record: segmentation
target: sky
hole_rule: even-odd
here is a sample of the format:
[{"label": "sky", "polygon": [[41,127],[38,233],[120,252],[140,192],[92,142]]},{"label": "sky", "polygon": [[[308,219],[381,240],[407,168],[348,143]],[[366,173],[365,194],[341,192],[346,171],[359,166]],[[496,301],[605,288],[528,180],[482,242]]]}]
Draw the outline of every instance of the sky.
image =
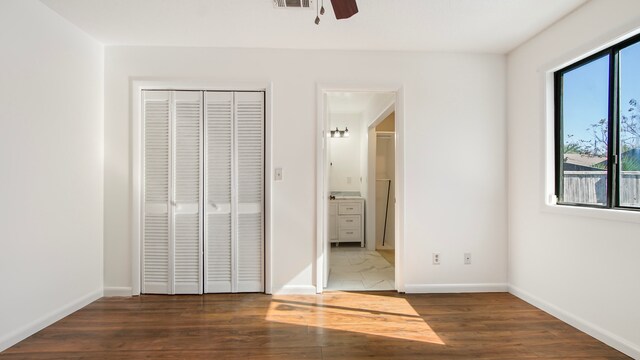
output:
[{"label": "sky", "polygon": [[[594,123],[603,118],[607,118],[608,108],[608,76],[609,56],[607,55],[564,74],[563,81],[563,115],[564,137],[564,143],[578,141],[579,139],[593,141],[592,131],[587,129]],[[640,103],[640,43],[637,43],[620,51],[620,111],[621,115],[628,113],[630,99],[637,99]]]}]

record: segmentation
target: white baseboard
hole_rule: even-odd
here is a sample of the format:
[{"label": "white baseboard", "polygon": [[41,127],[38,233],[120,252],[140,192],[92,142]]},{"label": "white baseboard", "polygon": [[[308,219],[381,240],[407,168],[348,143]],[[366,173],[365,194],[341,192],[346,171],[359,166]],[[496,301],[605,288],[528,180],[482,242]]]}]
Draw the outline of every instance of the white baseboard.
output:
[{"label": "white baseboard", "polygon": [[275,291],[273,295],[311,295],[316,294],[316,287],[311,285],[285,285],[280,289]]},{"label": "white baseboard", "polygon": [[554,305],[510,284],[509,286],[509,292],[515,296],[540,309],[546,312],[564,322],[580,330],[606,344],[614,348],[635,359],[640,359],[640,346],[632,343],[592,323]]},{"label": "white baseboard", "polygon": [[107,297],[128,297],[132,296],[132,288],[130,287],[105,287],[104,290],[104,296]]},{"label": "white baseboard", "polygon": [[491,292],[507,292],[509,286],[505,283],[480,283],[478,284],[405,284],[404,289],[406,293],[468,293]]},{"label": "white baseboard", "polygon": [[63,318],[84,307],[103,296],[103,289],[99,289],[84,296],[71,303],[64,306],[12,332],[0,339],[0,352],[10,347]]}]

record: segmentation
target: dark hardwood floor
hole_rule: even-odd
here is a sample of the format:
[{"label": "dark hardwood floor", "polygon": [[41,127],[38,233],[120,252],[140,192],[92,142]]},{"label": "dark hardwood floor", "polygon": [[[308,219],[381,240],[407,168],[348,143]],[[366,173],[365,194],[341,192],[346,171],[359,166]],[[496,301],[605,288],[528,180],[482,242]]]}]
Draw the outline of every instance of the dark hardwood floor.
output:
[{"label": "dark hardwood floor", "polygon": [[271,296],[256,294],[230,294],[195,296],[143,296],[131,298],[103,298],[32,336],[0,354],[0,360],[17,359],[629,359],[625,355],[507,293],[403,295],[390,292],[353,293],[335,292],[317,296]]}]

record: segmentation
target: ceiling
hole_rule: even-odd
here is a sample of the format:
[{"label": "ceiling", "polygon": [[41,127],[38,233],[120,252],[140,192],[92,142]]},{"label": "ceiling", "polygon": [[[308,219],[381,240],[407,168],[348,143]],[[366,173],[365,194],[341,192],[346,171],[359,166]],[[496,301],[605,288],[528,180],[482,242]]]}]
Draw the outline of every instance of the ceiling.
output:
[{"label": "ceiling", "polygon": [[177,46],[316,49],[447,51],[506,53],[586,2],[588,0],[357,0],[360,12],[351,19],[335,20],[329,0],[324,0],[326,11],[319,26],[314,24],[316,9],[275,9],[272,0],[40,0],[46,5],[106,45]]},{"label": "ceiling", "polygon": [[395,93],[389,92],[334,92],[327,92],[327,101],[330,113],[351,113],[349,114],[364,113],[367,109],[379,108],[382,106],[387,105],[394,100]]}]

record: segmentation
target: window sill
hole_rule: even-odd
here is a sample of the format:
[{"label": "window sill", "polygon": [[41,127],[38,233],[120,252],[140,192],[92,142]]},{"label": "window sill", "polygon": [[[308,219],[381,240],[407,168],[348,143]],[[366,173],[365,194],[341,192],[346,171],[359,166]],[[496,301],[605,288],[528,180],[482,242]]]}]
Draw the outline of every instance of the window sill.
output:
[{"label": "window sill", "polygon": [[578,216],[606,220],[628,222],[640,224],[640,211],[620,209],[605,209],[573,206],[567,205],[549,204],[547,203],[542,206],[542,212],[546,213],[573,216]]}]

